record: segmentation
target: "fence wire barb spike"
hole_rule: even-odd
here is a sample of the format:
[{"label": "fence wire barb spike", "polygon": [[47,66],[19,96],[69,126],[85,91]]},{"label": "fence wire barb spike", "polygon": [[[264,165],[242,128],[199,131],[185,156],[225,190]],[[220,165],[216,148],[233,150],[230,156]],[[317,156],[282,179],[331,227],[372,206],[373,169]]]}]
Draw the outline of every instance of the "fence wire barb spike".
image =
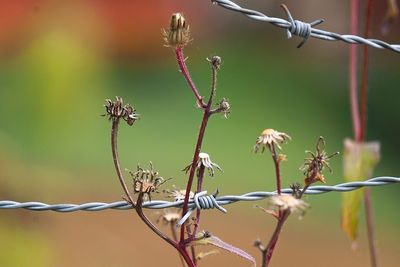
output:
[{"label": "fence wire barb spike", "polygon": [[[131,205],[125,201],[119,201],[110,203],[96,202],[92,202],[81,204],[48,204],[40,202],[19,202],[7,200],[2,200],[0,203],[0,209],[25,209],[33,211],[49,211],[64,212],[87,211],[100,211],[109,209],[124,210],[132,209]],[[191,212],[196,208],[205,209],[209,209],[216,208],[222,212],[226,213],[226,209],[221,206],[234,203],[240,201],[258,201],[272,196],[277,194],[277,192],[265,192],[261,191],[257,192],[252,192],[241,195],[229,195],[216,197],[216,194],[208,195],[206,190],[197,194],[197,199],[190,199],[189,204],[189,217]],[[332,192],[346,192],[355,190],[367,186],[377,186],[400,183],[400,178],[396,177],[383,176],[369,179],[370,180],[343,183],[332,186],[326,185],[311,186],[306,190],[305,194],[314,195]],[[144,208],[153,209],[161,209],[174,207],[178,208],[182,208],[183,204],[183,200],[175,201],[154,200],[142,203]],[[291,194],[293,189],[287,188],[280,191],[284,194]]]},{"label": "fence wire barb spike", "polygon": [[192,212],[196,209],[213,209],[215,208],[219,210],[224,213],[227,213],[227,210],[221,206],[215,198],[218,192],[218,189],[214,194],[210,195],[207,194],[207,191],[203,191],[195,194],[194,198],[193,199],[195,205],[190,208],[177,224],[177,227],[180,227],[190,216]]},{"label": "fence wire barb spike", "polygon": [[345,34],[345,35],[318,29],[312,27],[322,23],[325,20],[317,20],[311,23],[307,23],[299,20],[294,20],[288,8],[282,4],[281,6],[285,11],[288,17],[289,21],[281,18],[270,17],[259,11],[243,8],[234,2],[229,0],[211,0],[212,3],[229,10],[243,14],[249,18],[255,20],[269,23],[275,26],[285,29],[289,38],[294,34],[304,39],[297,47],[301,47],[306,42],[309,37],[311,37],[327,41],[342,41],[351,44],[363,44],[374,48],[385,49],[398,53],[400,53],[400,44],[390,44],[384,41],[376,39],[369,39],[354,35]]}]

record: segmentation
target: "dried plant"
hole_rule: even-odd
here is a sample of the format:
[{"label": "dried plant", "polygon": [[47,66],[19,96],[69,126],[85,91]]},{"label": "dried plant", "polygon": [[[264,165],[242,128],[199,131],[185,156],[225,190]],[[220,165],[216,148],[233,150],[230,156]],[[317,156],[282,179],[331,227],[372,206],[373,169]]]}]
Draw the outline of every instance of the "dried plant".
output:
[{"label": "dried plant", "polygon": [[[211,178],[216,175],[215,168],[222,172],[222,168],[211,160],[210,155],[201,151],[208,123],[212,115],[221,113],[226,119],[230,113],[230,105],[226,98],[222,98],[217,102],[215,98],[217,89],[217,75],[221,69],[222,61],[218,55],[207,59],[211,69],[211,84],[208,99],[202,96],[192,79],[185,61],[184,49],[191,41],[189,26],[182,13],[174,13],[171,18],[169,28],[163,30],[165,45],[174,51],[179,69],[193,94],[198,108],[202,116],[192,159],[183,171],[188,175],[186,189],[182,190],[175,188],[162,190],[176,201],[183,201],[182,209],[167,209],[159,213],[156,223],[162,226],[170,226],[171,236],[164,233],[145,215],[142,209],[145,200],[152,201],[152,194],[157,193],[162,185],[167,181],[154,168],[150,161],[150,169],[144,169],[138,165],[136,171],[128,171],[132,178],[131,187],[127,186],[120,165],[117,142],[119,123],[123,119],[130,127],[140,118],[133,107],[123,103],[123,99],[117,96],[115,101],[107,100],[105,106],[107,118],[112,122],[111,137],[112,152],[114,163],[118,178],[124,191],[124,199],[130,203],[144,223],[156,234],[177,250],[183,266],[193,267],[198,266],[198,261],[209,255],[213,255],[217,251],[197,252],[198,246],[212,246],[225,250],[248,260],[255,266],[256,262],[253,256],[242,250],[222,240],[207,230],[200,230],[201,224],[201,206],[196,206],[196,214],[188,220],[195,208],[189,208],[189,201],[198,201],[199,197],[205,196],[210,203],[215,200],[218,190],[212,195],[206,196],[203,190],[203,181],[206,170]],[[277,223],[271,237],[266,245],[258,238],[254,243],[261,253],[261,266],[265,267],[269,266],[280,235],[285,224],[291,214],[298,213],[302,218],[310,206],[302,198],[308,187],[317,182],[326,183],[325,170],[332,172],[329,162],[338,152],[330,154],[325,151],[325,141],[323,137],[319,137],[316,143],[315,152],[306,151],[307,156],[300,168],[304,176],[304,186],[297,183],[291,185],[292,194],[282,194],[281,186],[282,182],[281,169],[281,163],[287,159],[286,155],[281,153],[283,145],[292,139],[288,134],[269,128],[262,131],[253,148],[255,153],[269,151],[275,168],[276,194],[268,199],[266,208],[258,206],[262,211],[276,219]]]}]

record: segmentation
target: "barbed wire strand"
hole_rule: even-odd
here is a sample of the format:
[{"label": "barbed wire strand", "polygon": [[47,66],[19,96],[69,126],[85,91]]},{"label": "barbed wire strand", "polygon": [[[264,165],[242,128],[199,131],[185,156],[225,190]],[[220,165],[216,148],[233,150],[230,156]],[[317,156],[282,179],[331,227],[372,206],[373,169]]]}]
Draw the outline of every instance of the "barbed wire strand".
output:
[{"label": "barbed wire strand", "polygon": [[340,34],[314,28],[313,27],[323,22],[325,20],[319,20],[309,23],[297,20],[294,20],[288,8],[284,5],[282,6],[288,17],[288,20],[280,18],[270,17],[258,11],[245,8],[242,7],[232,1],[226,0],[212,0],[212,3],[229,10],[243,14],[249,18],[255,20],[269,23],[280,28],[286,29],[288,38],[291,38],[293,34],[303,38],[303,41],[297,47],[301,47],[310,36],[319,39],[329,41],[342,41],[351,44],[361,44],[380,49],[386,49],[400,54],[400,44],[390,44],[381,40],[375,39],[369,39],[354,35],[345,34],[345,35]]},{"label": "barbed wire strand", "polygon": [[[35,211],[50,211],[63,212],[86,211],[100,211],[109,209],[124,210],[132,209],[131,205],[124,201],[120,201],[109,203],[97,202],[93,202],[81,204],[48,204],[40,202],[19,202],[7,200],[0,201],[0,209],[25,209]],[[344,183],[332,186],[326,185],[311,186],[306,190],[305,194],[314,195],[332,192],[346,192],[355,190],[367,186],[377,186],[400,183],[400,178],[384,176],[385,177],[378,177],[363,181],[352,182]],[[215,198],[215,202],[213,206],[201,205],[196,204],[194,199],[191,199],[189,203],[189,209],[192,210],[196,208],[212,208],[230,204],[240,201],[256,201],[264,199],[277,194],[276,192],[261,192],[252,192],[241,195],[228,195]],[[150,202],[148,201],[143,204],[143,208],[154,209],[161,209],[175,207],[180,209],[183,205],[183,200],[176,201],[153,200]],[[287,194],[292,193],[292,189],[288,188],[282,189],[282,193]]]}]

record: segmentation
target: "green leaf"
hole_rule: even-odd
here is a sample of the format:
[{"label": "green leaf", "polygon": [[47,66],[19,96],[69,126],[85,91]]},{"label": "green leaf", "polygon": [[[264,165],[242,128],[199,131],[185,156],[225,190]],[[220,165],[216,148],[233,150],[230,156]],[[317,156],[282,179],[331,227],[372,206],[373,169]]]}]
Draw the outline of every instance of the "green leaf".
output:
[{"label": "green leaf", "polygon": [[[380,158],[380,146],[379,142],[356,142],[349,139],[345,139],[344,144],[344,151],[343,162],[344,176],[345,180],[351,182],[356,181],[365,180],[371,177],[374,169]],[[342,228],[350,239],[353,243],[357,238],[358,233],[359,213],[362,197],[363,199],[363,190],[358,190],[343,194],[342,209]]]}]

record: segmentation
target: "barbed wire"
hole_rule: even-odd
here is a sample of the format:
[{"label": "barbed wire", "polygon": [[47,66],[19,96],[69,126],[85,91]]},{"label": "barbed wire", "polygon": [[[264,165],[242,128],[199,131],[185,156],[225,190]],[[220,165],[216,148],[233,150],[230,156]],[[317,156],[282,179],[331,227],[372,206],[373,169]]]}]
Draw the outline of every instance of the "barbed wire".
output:
[{"label": "barbed wire", "polygon": [[386,49],[400,54],[400,44],[390,44],[381,40],[375,39],[367,39],[359,36],[346,34],[344,35],[327,31],[314,28],[313,27],[325,21],[320,19],[310,23],[302,22],[304,21],[294,20],[288,8],[284,4],[282,6],[288,17],[288,20],[268,16],[258,11],[245,8],[243,8],[232,1],[226,0],[212,0],[213,3],[229,10],[241,13],[253,20],[267,22],[275,26],[286,29],[288,38],[291,38],[293,34],[303,38],[303,41],[297,46],[300,47],[307,41],[310,36],[319,39],[329,41],[341,41],[352,44],[362,44],[381,49]]},{"label": "barbed wire", "polygon": [[[0,209],[25,209],[35,211],[50,211],[63,212],[86,211],[100,211],[109,209],[124,210],[132,209],[132,206],[125,201],[120,201],[109,203],[97,202],[93,202],[81,204],[48,204],[40,202],[19,202],[7,200],[0,201]],[[241,195],[228,195],[214,198],[214,193],[212,198],[202,192],[201,193],[202,200],[191,199],[189,202],[189,209],[192,210],[196,208],[203,209],[208,209],[217,208],[224,212],[224,209],[220,206],[231,204],[240,201],[258,201],[272,196],[278,194],[275,192],[252,192]],[[305,194],[314,195],[332,192],[346,192],[355,190],[367,186],[378,186],[390,184],[400,183],[400,178],[384,176],[385,177],[378,177],[363,181],[343,183],[332,186],[326,185],[310,186],[305,192]],[[153,200],[142,203],[144,208],[153,209],[162,209],[175,207],[180,209],[183,205],[183,200],[175,201]],[[287,188],[280,191],[285,194],[291,194],[293,189]]]}]

